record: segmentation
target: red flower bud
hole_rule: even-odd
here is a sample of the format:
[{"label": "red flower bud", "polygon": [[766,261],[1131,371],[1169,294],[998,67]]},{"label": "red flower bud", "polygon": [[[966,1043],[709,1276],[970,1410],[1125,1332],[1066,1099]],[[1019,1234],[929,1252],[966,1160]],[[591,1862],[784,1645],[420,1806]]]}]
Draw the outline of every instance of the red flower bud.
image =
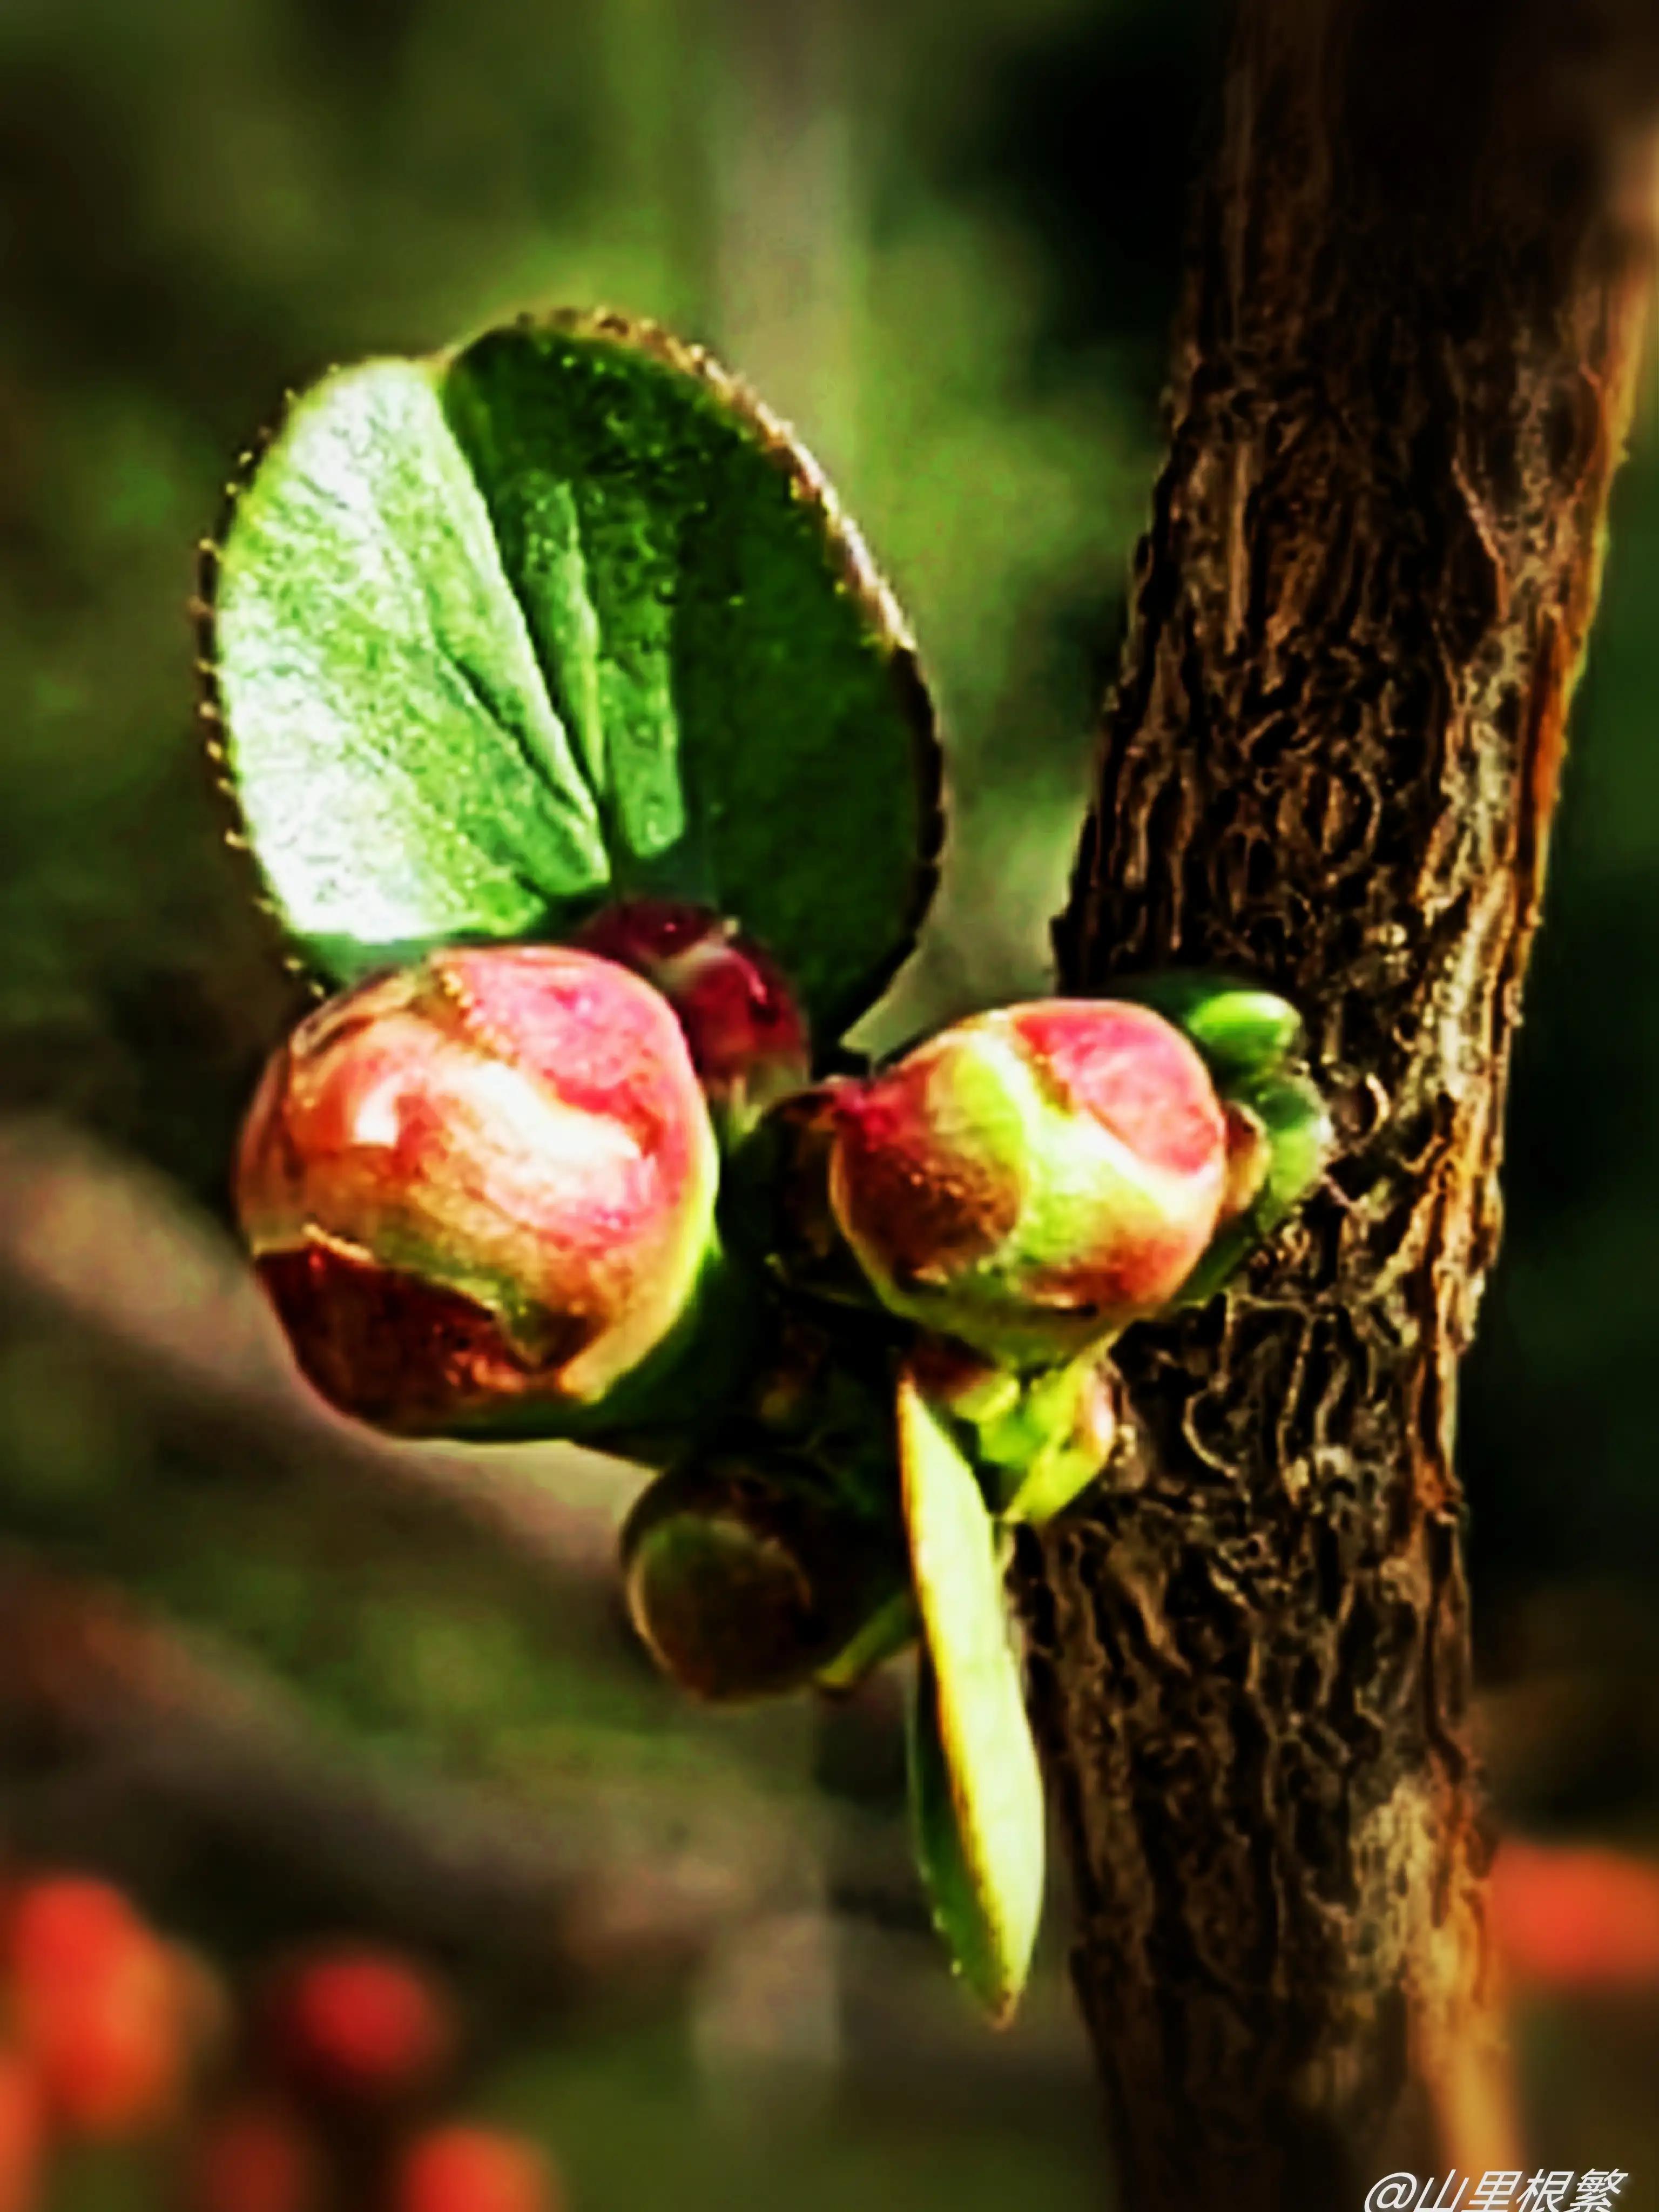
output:
[{"label": "red flower bud", "polygon": [[689,1315],[711,1254],[718,1159],[707,1111],[681,1031],[663,997],[618,965],[567,947],[517,946],[436,953],[417,967],[368,981],[327,1003],[303,1024],[268,1066],[243,1132],[236,1176],[237,1206],[259,1272],[307,1377],[341,1409],[405,1431],[585,1431]]},{"label": "red flower bud", "polygon": [[870,1080],[839,1089],[829,1188],[837,1221],[880,1297],[890,1309],[1001,1360],[1045,1362],[1070,1356],[1168,1303],[1189,1273],[1214,1232],[1228,1182],[1228,1135],[1222,1110],[1200,1056],[1181,1033],[1148,1008],[1114,1002],[1050,1000],[974,1017],[945,1030]]},{"label": "red flower bud", "polygon": [[479,2127],[453,2125],[430,2130],[415,2140],[404,2157],[392,2197],[392,2212],[560,2212],[565,2198],[549,2161],[538,2148],[519,2138]]},{"label": "red flower bud", "polygon": [[769,1104],[810,1080],[810,1045],[806,1022],[781,968],[765,951],[712,909],[666,901],[639,898],[607,908],[592,918],[578,937],[583,947],[645,975],[669,1000],[684,1028],[693,1061],[719,1122],[730,1133],[741,1134]]}]

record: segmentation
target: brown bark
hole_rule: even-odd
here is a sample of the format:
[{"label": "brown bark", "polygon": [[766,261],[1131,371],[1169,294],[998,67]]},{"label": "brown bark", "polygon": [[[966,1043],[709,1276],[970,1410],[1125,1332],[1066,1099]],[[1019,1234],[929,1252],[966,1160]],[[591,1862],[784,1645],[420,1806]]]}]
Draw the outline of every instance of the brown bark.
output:
[{"label": "brown bark", "polygon": [[1076,1875],[1079,1988],[1113,2105],[1134,2212],[1357,2208],[1382,2171],[1516,2165],[1480,1880],[1487,1854],[1466,1729],[1469,1632],[1452,1442],[1455,1371],[1499,1233],[1497,1176],[1507,1060],[1539,899],[1568,700],[1595,596],[1606,498],[1624,437],[1651,271],[1655,11],[1626,0],[1243,0],[1215,160],[1201,193],[1172,398],[1170,450],[1138,567],[1133,631],[1105,728],[1099,798],[1058,941],[1068,985],[1099,990],[1118,972],[1181,962],[1259,976],[1302,1006],[1339,1131],[1339,1152],[1317,1196],[1224,1300],[1121,1347],[1136,1439],[1108,1485],[1048,1534],[1024,1579],[1035,1705]]}]

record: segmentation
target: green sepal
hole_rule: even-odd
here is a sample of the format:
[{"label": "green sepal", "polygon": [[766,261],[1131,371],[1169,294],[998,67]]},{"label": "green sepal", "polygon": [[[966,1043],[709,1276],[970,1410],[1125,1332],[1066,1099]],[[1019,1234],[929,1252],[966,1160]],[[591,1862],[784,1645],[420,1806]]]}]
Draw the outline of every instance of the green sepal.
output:
[{"label": "green sepal", "polygon": [[428,1432],[469,1441],[562,1441],[582,1443],[659,1467],[683,1451],[688,1436],[707,1426],[748,1395],[756,1363],[761,1290],[750,1272],[723,1249],[713,1234],[683,1311],[660,1342],[593,1404],[508,1397],[477,1418]]},{"label": "green sepal", "polygon": [[1063,1510],[1101,1473],[1109,1452],[1115,1417],[1102,1369],[1103,1350],[1093,1347],[1063,1366],[1018,1372],[951,1353],[914,1362],[911,1371],[938,1419],[949,1425],[974,1468],[993,1513],[1001,1522],[1040,1525]]},{"label": "green sepal", "polygon": [[896,1590],[872,1612],[852,1638],[833,1659],[820,1668],[813,1677],[815,1686],[830,1695],[843,1695],[915,1640],[919,1631],[919,1619],[914,1593],[908,1586]]},{"label": "green sepal", "polygon": [[1267,1133],[1269,1148],[1267,1170],[1261,1188],[1244,1209],[1218,1231],[1174,1303],[1181,1307],[1204,1304],[1227,1283],[1255,1249],[1273,1232],[1317,1183],[1332,1143],[1331,1122],[1322,1097],[1310,1077],[1285,1073],[1238,1085],[1230,1097],[1257,1117]]},{"label": "green sepal", "polygon": [[1021,1402],[1001,1420],[981,1430],[978,1445],[981,1462],[1006,1474],[999,1493],[998,1513],[1003,1523],[1042,1524],[1068,1506],[1102,1472],[1110,1450],[1113,1414],[1101,1373],[1102,1352],[1095,1348],[1065,1367],[1024,1378]]},{"label": "green sepal", "polygon": [[911,1817],[920,1868],[939,1928],[965,1982],[995,2022],[1008,2019],[1027,1978],[1040,1917],[1045,1863],[1042,1786],[1011,1635],[997,1537],[973,1468],[912,1376],[904,1375],[897,1386],[897,1423],[903,1504],[923,1642],[910,1736]]}]

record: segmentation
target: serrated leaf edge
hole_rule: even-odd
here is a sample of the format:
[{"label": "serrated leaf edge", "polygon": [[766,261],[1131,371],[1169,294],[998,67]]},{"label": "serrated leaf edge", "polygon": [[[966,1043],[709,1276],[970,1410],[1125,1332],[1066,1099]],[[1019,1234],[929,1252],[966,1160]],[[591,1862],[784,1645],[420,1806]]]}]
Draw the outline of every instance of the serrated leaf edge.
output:
[{"label": "serrated leaf edge", "polygon": [[[195,647],[193,668],[197,684],[196,722],[208,775],[210,803],[222,821],[222,842],[236,858],[251,905],[270,927],[276,955],[285,972],[305,988],[315,1001],[325,998],[331,987],[304,959],[250,838],[225,739],[225,720],[217,667],[215,600],[223,548],[239,501],[306,388],[286,387],[278,410],[238,454],[234,471],[225,484],[212,530],[196,544],[195,589],[185,605]],[[337,364],[319,370],[313,385],[336,372]]]},{"label": "serrated leaf edge", "polygon": [[[683,339],[661,324],[609,308],[562,307],[525,311],[505,323],[486,325],[461,341],[416,359],[442,371],[495,329],[556,330],[639,351],[699,383],[757,434],[757,450],[785,471],[796,495],[817,512],[842,585],[856,599],[884,653],[901,711],[910,729],[921,831],[910,903],[892,951],[846,995],[860,1005],[846,1026],[874,1005],[912,951],[937,889],[945,830],[944,764],[935,710],[912,632],[896,597],[816,458],[787,422],[701,343]],[[216,804],[228,817],[222,834],[226,847],[244,860],[251,902],[273,927],[283,968],[321,999],[330,988],[301,955],[248,834],[224,738],[225,720],[218,678],[215,599],[222,551],[240,498],[301,400],[343,365],[336,363],[319,370],[304,386],[285,389],[280,410],[239,455],[212,532],[198,542],[195,592],[187,604],[196,645],[197,719]]]}]

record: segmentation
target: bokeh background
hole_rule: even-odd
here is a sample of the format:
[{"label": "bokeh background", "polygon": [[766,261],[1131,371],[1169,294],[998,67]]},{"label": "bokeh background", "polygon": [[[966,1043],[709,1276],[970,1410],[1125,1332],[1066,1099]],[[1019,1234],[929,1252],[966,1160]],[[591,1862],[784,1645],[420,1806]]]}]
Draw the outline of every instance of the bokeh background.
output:
[{"label": "bokeh background", "polygon": [[[954,808],[945,894],[885,1030],[1040,986],[1158,450],[1159,390],[1190,170],[1219,49],[1209,0],[0,0],[0,1847],[20,1862],[101,1867],[237,1980],[318,1931],[367,1930],[441,1966],[469,2021],[461,2103],[545,2140],[581,2209],[1074,2206],[1099,2202],[1099,2148],[1085,2061],[1061,1986],[1062,1895],[1028,2015],[1003,2039],[981,2032],[945,1982],[908,1872],[892,1686],[837,1711],[690,1715],[651,1678],[617,1620],[605,1560],[631,1477],[592,1458],[386,1449],[324,1418],[295,1394],[224,1230],[228,1149],[253,1073],[294,1005],[211,806],[192,726],[191,563],[236,454],[293,387],[339,359],[437,344],[532,302],[603,302],[665,319],[741,368],[818,451],[909,609],[948,719]],[[1504,1814],[1529,1833],[1659,1848],[1659,1471],[1652,1402],[1659,1367],[1659,461],[1650,404],[1617,499],[1606,599],[1584,685],[1512,1103],[1507,1241],[1462,1402],[1486,1740]],[[1522,2034],[1540,2160],[1659,2179],[1659,2008],[1641,1991],[1530,1999]],[[85,2152],[58,2183],[69,2212],[164,2203],[145,2155]]]}]

